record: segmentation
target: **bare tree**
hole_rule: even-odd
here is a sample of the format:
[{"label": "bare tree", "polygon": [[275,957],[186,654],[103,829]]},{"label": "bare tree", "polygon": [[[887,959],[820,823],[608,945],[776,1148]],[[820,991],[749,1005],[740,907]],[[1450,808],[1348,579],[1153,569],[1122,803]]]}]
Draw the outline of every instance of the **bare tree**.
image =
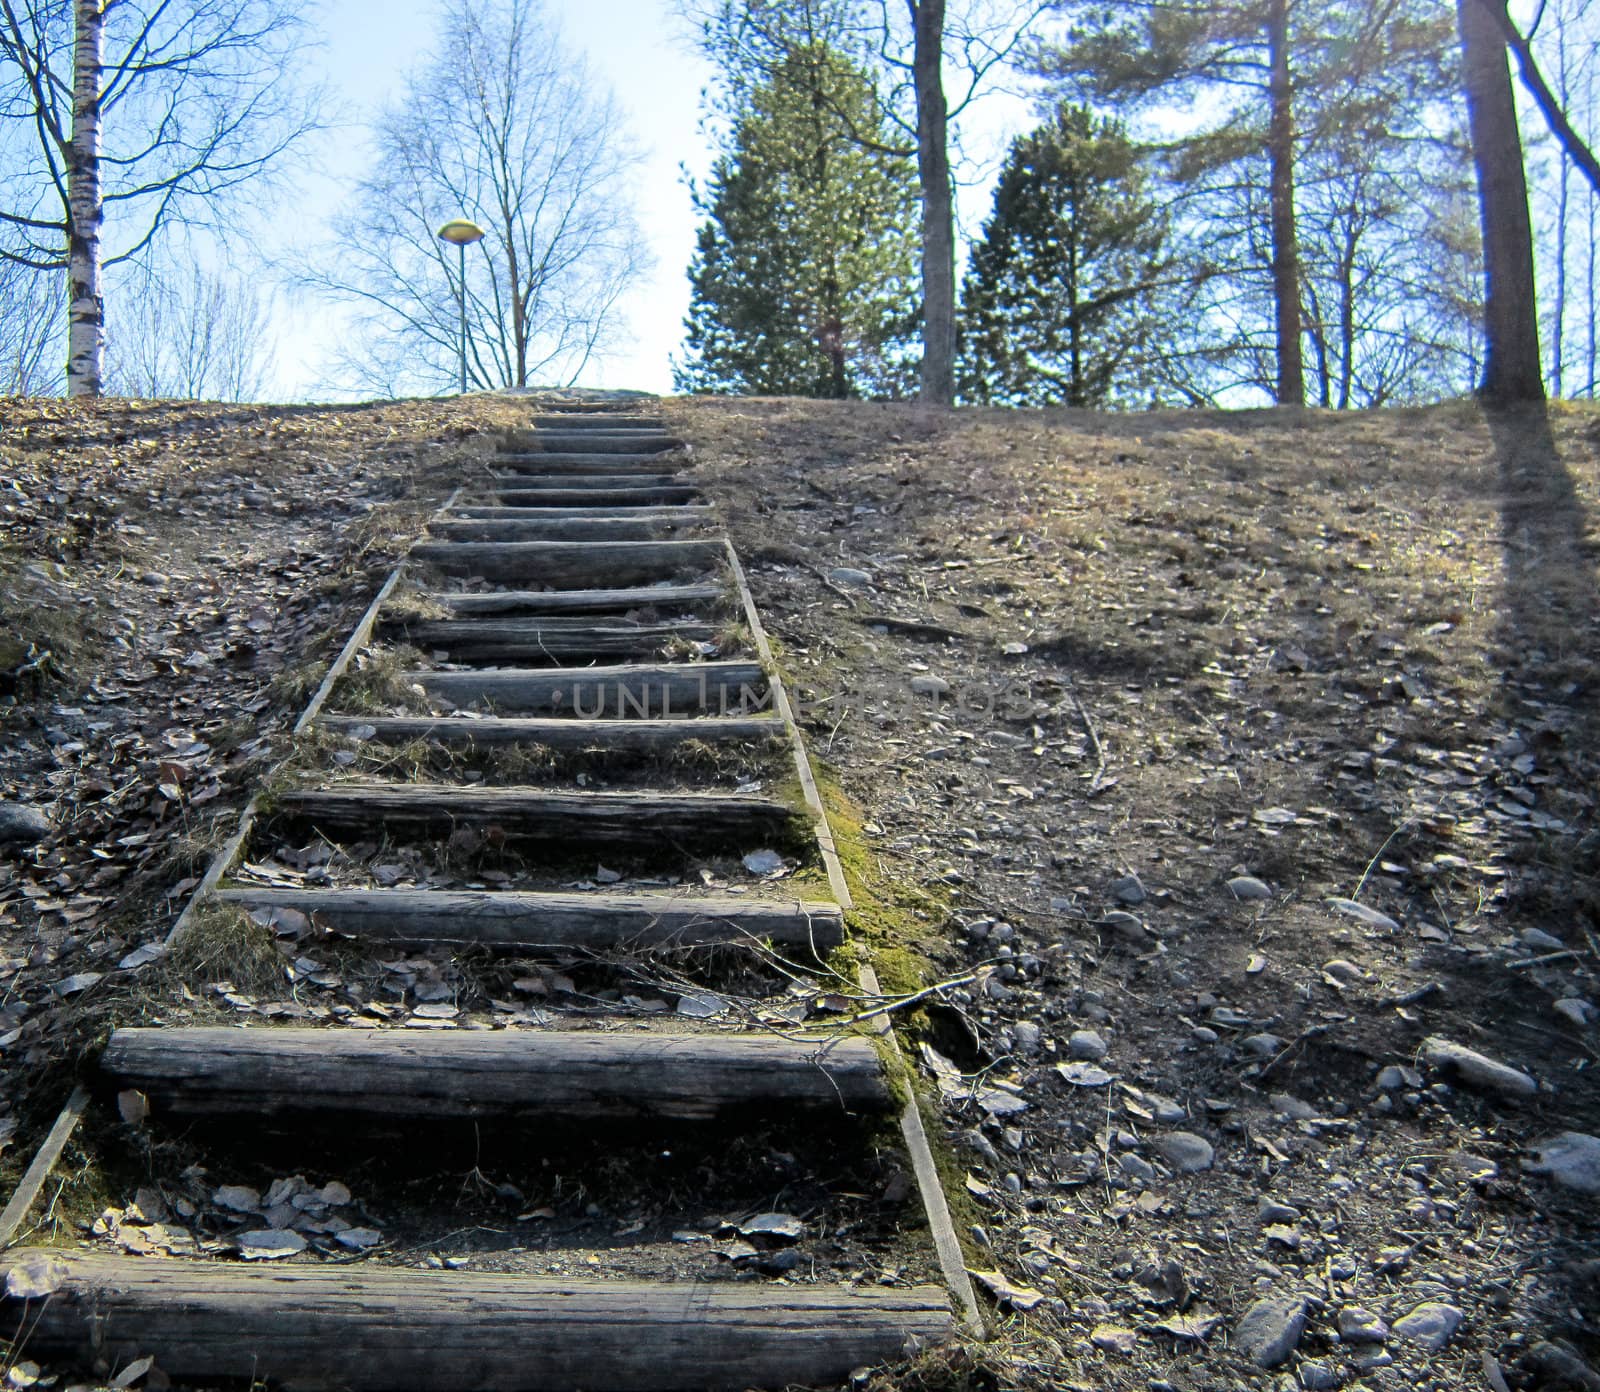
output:
[{"label": "bare tree", "polygon": [[57,347],[61,320],[59,296],[63,288],[60,273],[40,273],[0,258],[0,397],[47,395],[59,382],[59,371],[51,361],[51,353]]},{"label": "bare tree", "polygon": [[[647,267],[647,258],[628,198],[628,177],[638,164],[616,106],[583,63],[564,50],[557,27],[541,0],[447,0],[436,53],[407,78],[403,97],[388,109],[375,128],[372,172],[357,187],[350,212],[335,222],[339,246],[296,283],[352,304],[358,337],[345,361],[364,386],[441,389],[455,376],[461,296],[467,305],[468,380],[480,388],[527,385],[539,374],[570,384],[617,331],[619,299]],[[481,225],[487,235],[468,251],[464,286],[455,249],[435,236],[440,224],[462,215]]]},{"label": "bare tree", "polygon": [[240,402],[261,400],[273,367],[274,353],[270,334],[271,298],[244,276],[208,273],[197,265],[160,277],[139,269],[121,289],[126,309],[107,345],[106,382],[113,394],[145,398]]},{"label": "bare tree", "polygon": [[144,253],[173,223],[204,224],[219,219],[234,196],[272,171],[282,154],[317,126],[317,98],[293,87],[294,56],[307,39],[300,4],[288,0],[0,0],[0,144],[9,155],[0,171],[0,218],[16,239],[0,248],[0,257],[37,271],[66,270],[69,282],[67,388],[70,395],[96,395],[101,391],[105,335],[102,269]]}]

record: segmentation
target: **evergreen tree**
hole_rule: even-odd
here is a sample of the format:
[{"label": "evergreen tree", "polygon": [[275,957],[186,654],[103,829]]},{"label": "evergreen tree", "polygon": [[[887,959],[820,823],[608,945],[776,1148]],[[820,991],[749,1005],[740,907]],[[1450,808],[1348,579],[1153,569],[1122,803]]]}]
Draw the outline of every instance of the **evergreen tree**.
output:
[{"label": "evergreen tree", "polygon": [[906,157],[871,148],[860,139],[881,132],[881,105],[869,78],[835,50],[817,43],[789,53],[766,80],[745,92],[724,153],[715,163],[707,189],[696,194],[696,206],[706,217],[689,271],[693,295],[685,323],[688,357],[673,367],[679,391],[832,397],[899,394],[913,383],[916,289],[916,177]]},{"label": "evergreen tree", "polygon": [[1097,120],[1084,108],[1063,103],[1050,121],[1013,142],[995,191],[993,212],[974,251],[963,289],[960,388],[965,400],[1015,405],[1061,404],[1090,408],[1131,401],[1147,383],[1142,351],[1153,330],[1155,297],[1163,270],[1164,216],[1144,195],[1141,153],[1115,122]]}]

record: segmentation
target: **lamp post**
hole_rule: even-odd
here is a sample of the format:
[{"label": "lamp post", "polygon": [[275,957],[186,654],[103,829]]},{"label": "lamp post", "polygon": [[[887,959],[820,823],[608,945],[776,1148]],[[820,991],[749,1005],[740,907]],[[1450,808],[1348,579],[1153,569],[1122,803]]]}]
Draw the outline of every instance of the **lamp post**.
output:
[{"label": "lamp post", "polygon": [[467,389],[467,328],[465,272],[465,252],[467,246],[482,239],[486,232],[480,227],[467,219],[455,219],[442,226],[436,234],[443,241],[456,245],[459,251],[459,266],[458,295],[460,318],[459,360],[460,364],[460,392],[464,395]]}]

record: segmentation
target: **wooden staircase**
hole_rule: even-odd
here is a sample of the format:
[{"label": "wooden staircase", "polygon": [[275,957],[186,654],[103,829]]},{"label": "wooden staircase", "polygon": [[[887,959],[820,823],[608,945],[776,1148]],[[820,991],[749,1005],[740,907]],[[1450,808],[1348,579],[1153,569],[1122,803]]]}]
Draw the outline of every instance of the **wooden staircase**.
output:
[{"label": "wooden staircase", "polygon": [[[533,749],[560,758],[644,761],[646,776],[622,789],[311,777],[263,802],[205,880],[198,903],[257,913],[292,910],[362,950],[446,948],[468,954],[643,951],[722,952],[759,942],[798,960],[818,960],[845,940],[846,891],[797,731],[736,558],[686,471],[690,455],[656,417],[588,408],[540,415],[460,487],[403,566],[410,607],[396,607],[394,579],[347,646],[341,669],[375,637],[432,655],[399,679],[427,710],[337,709],[350,680],[325,683],[302,726],[326,740],[454,753]],[[9,1302],[30,1328],[26,1354],[117,1368],[145,1355],[177,1383],[442,1392],[529,1389],[735,1389],[826,1384],[953,1336],[951,1296],[939,1285],[587,1279],[417,1268],[375,1258],[271,1264],[38,1250],[10,1253],[13,1270],[53,1263],[49,1298]],[[116,1029],[100,1061],[107,1092],[139,1093],[157,1130],[272,1124],[315,1135],[330,1122],[353,1134],[422,1116],[500,1126],[624,1123],[637,1136],[663,1125],[715,1128],[763,1116],[894,1116],[898,1109],[875,1037],[846,1030],[705,1027],[671,1018],[565,1019],[547,1025],[468,1029],[173,1025]],[[468,828],[538,865],[568,854],[638,866],[699,851],[735,856],[777,844],[804,851],[828,890],[728,893],[599,888],[471,889],[270,886],[234,873],[266,822],[342,842],[361,837],[438,844]],[[787,752],[800,793],[652,787],[648,770],[687,747]],[[930,1164],[913,1154],[947,1279],[965,1287]],[[741,626],[748,651],[724,656],[729,624]]]}]

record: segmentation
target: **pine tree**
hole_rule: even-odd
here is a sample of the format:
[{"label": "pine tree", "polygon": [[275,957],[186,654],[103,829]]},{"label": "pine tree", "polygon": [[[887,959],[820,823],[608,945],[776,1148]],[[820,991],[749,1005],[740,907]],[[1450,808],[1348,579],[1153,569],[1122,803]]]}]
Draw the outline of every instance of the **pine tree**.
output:
[{"label": "pine tree", "polygon": [[836,51],[820,44],[797,50],[743,97],[727,146],[695,202],[705,218],[689,273],[693,293],[686,323],[688,356],[674,368],[680,391],[832,397],[901,394],[914,376],[917,254],[915,174],[904,157],[864,147],[859,136],[879,129],[881,108],[869,78]]},{"label": "pine tree", "polygon": [[1154,300],[1163,270],[1164,216],[1144,195],[1140,152],[1115,122],[1097,120],[1084,108],[1063,103],[1050,121],[1014,141],[998,180],[993,211],[974,250],[963,289],[960,390],[965,400],[1015,405],[1063,404],[1085,408],[1132,401],[1147,384],[1142,351],[1154,328]]}]

